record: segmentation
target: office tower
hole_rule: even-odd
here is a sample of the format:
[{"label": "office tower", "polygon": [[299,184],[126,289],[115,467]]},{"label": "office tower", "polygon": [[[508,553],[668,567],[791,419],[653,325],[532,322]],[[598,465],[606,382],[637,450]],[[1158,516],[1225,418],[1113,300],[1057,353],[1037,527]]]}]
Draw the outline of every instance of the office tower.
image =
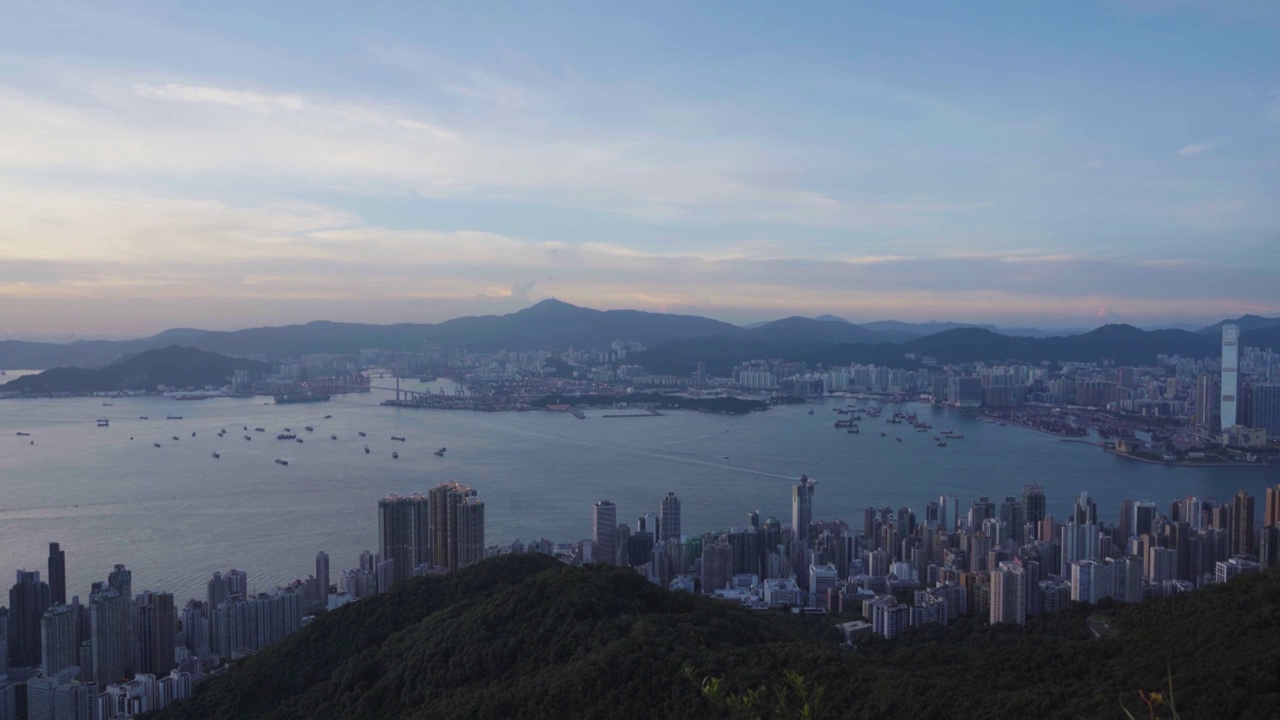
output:
[{"label": "office tower", "polygon": [[1081,492],[1078,496],[1075,503],[1073,514],[1074,520],[1077,525],[1084,525],[1086,524],[1097,525],[1097,510],[1095,501],[1089,497],[1087,492]]},{"label": "office tower", "polygon": [[989,620],[990,624],[1005,623],[1024,624],[1026,616],[1026,584],[1024,567],[1014,562],[1002,562],[991,572],[991,590],[989,612]]},{"label": "office tower", "polygon": [[594,503],[592,507],[592,534],[594,562],[613,565],[617,563],[617,513],[616,506],[611,501],[605,500]]},{"label": "office tower", "polygon": [[1196,406],[1195,425],[1210,432],[1216,432],[1221,426],[1221,388],[1219,375],[1211,373],[1202,373],[1197,377],[1195,393],[1195,402]]},{"label": "office tower", "polygon": [[41,665],[46,675],[53,675],[78,664],[79,640],[78,613],[74,606],[58,604],[52,606],[43,613],[41,619]]},{"label": "office tower", "polygon": [[41,581],[39,572],[18,570],[16,574],[16,581],[9,592],[9,606],[7,628],[7,636],[9,652],[9,667],[33,667],[41,663],[41,622],[43,614],[51,606],[49,585]]},{"label": "office tower", "polygon": [[935,529],[938,527],[939,515],[939,504],[935,501],[929,501],[925,507],[925,527],[928,529]]},{"label": "office tower", "polygon": [[432,564],[439,569],[451,571],[473,564],[484,558],[484,503],[479,499],[475,490],[458,482],[448,482],[437,487],[430,492],[430,529]]},{"label": "office tower", "polygon": [[1268,440],[1280,440],[1280,383],[1255,384],[1252,389],[1251,408],[1251,426],[1257,428],[1265,428]]},{"label": "office tower", "polygon": [[1255,555],[1254,539],[1254,499],[1246,492],[1242,490],[1235,495],[1232,505],[1230,534],[1231,532],[1230,546],[1232,555]]},{"label": "office tower", "polygon": [[995,517],[996,510],[995,505],[987,496],[982,496],[972,502],[968,513],[967,522],[968,529],[972,532],[976,532],[981,528],[984,521]]},{"label": "office tower", "polygon": [[1020,543],[1024,538],[1025,516],[1022,503],[1015,497],[1007,496],[999,508],[999,519],[1008,538]]},{"label": "office tower", "polygon": [[1264,519],[1263,527],[1271,527],[1280,524],[1280,485],[1266,488],[1265,496]]},{"label": "office tower", "polygon": [[139,653],[138,651],[139,672],[161,676],[166,675],[175,667],[175,650],[177,625],[176,609],[173,595],[169,593],[147,591],[138,596],[135,610],[137,618]]},{"label": "office tower", "polygon": [[834,565],[830,563],[820,565],[809,565],[808,607],[830,609],[828,602],[829,594],[838,587],[838,573]]},{"label": "office tower", "polygon": [[809,538],[809,526],[812,520],[812,510],[815,486],[814,480],[809,479],[806,475],[802,475],[796,485],[792,487],[792,527],[796,540],[802,544]]},{"label": "office tower", "polygon": [[761,559],[762,533],[754,527],[732,528],[728,538],[733,554],[732,569],[733,574],[753,574],[760,575],[762,571]]},{"label": "office tower", "polygon": [[682,536],[680,502],[674,492],[668,492],[661,504],[661,508],[658,539],[661,543],[671,539],[679,541]]},{"label": "office tower", "polygon": [[95,588],[90,597],[92,676],[100,687],[119,681],[127,676],[132,654],[132,643],[127,641],[125,620],[131,613],[128,598],[115,589],[101,583],[95,583]]},{"label": "office tower", "polygon": [[1132,513],[1127,523],[1131,529],[1130,535],[1137,535],[1153,533],[1153,524],[1159,515],[1157,507],[1154,502],[1139,501],[1132,503]]},{"label": "office tower", "polygon": [[66,587],[66,563],[65,552],[60,549],[59,543],[51,542],[49,546],[48,567],[48,581],[50,588],[52,604],[67,604]]},{"label": "office tower", "polygon": [[319,587],[320,598],[322,601],[326,599],[329,593],[330,585],[330,561],[329,556],[325,551],[320,551],[316,554],[315,563],[316,569],[315,574]]},{"label": "office tower", "polygon": [[[392,560],[392,581],[397,582],[413,577],[414,568],[428,561],[428,546],[430,542],[428,500],[425,496],[416,493],[407,497],[391,494],[379,500],[379,538],[380,556],[383,561]],[[380,592],[390,588],[380,586]]]},{"label": "office tower", "polygon": [[1221,386],[1221,398],[1220,409],[1221,419],[1220,430],[1236,425],[1238,421],[1238,405],[1237,401],[1238,387],[1238,361],[1239,350],[1238,346],[1239,332],[1238,326],[1233,324],[1225,324],[1222,329]]},{"label": "office tower", "polygon": [[760,510],[752,510],[748,514],[749,525],[756,529],[760,529],[761,525]]}]

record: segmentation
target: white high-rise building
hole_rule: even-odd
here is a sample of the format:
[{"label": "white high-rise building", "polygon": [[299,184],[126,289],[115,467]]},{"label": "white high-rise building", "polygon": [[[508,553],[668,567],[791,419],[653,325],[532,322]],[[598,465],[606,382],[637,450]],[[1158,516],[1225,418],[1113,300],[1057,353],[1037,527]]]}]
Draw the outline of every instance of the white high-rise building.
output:
[{"label": "white high-rise building", "polygon": [[616,507],[613,502],[606,500],[594,503],[592,509],[592,525],[593,557],[594,563],[615,564],[617,560],[617,545],[616,541],[618,530]]},{"label": "white high-rise building", "polygon": [[1239,328],[1236,324],[1223,325],[1222,334],[1221,382],[1221,401],[1220,405],[1221,429],[1226,429],[1238,423],[1237,401],[1238,390]]}]

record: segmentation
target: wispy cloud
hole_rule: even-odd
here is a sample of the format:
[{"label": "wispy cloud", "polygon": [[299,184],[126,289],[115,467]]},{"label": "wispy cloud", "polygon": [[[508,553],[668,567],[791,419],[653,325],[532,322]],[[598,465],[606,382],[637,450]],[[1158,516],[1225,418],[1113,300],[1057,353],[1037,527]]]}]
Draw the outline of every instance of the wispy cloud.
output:
[{"label": "wispy cloud", "polygon": [[1199,155],[1209,151],[1215,147],[1212,143],[1202,143],[1198,144],[1189,144],[1179,149],[1177,152],[1178,156],[1190,157]]}]

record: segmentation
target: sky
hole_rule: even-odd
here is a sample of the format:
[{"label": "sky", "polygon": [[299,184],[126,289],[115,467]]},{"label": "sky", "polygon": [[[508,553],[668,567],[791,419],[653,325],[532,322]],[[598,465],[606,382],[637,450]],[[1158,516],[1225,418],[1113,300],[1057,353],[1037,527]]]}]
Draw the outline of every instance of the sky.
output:
[{"label": "sky", "polygon": [[953,2],[335,3],[326,2],[100,3],[4,0],[0,37],[0,337],[36,334],[141,335],[176,326],[224,329],[311,321],[433,322],[461,315],[510,312],[549,297],[591,307],[696,313],[737,323],[827,312],[853,320],[943,320],[1057,327],[1213,321],[1246,313],[1280,315],[1280,3],[1270,0],[1079,0],[1068,3]]}]

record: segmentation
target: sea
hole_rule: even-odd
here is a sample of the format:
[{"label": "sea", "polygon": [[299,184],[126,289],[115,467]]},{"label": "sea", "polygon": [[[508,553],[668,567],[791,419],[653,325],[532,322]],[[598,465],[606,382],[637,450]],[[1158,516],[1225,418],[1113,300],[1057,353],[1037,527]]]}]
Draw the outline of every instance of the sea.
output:
[{"label": "sea", "polygon": [[[376,391],[309,404],[274,405],[269,398],[176,401],[161,397],[0,400],[0,573],[45,569],[48,541],[60,542],[67,554],[68,594],[86,598],[92,581],[104,579],[117,562],[133,570],[134,588],[174,592],[179,602],[204,595],[204,584],[214,570],[242,569],[257,592],[312,574],[317,550],[330,553],[332,573],[356,565],[361,550],[377,551],[377,500],[387,494],[423,492],[444,481],[460,481],[476,488],[486,507],[486,542],[491,545],[540,539],[568,542],[591,536],[591,503],[607,499],[617,504],[619,523],[658,509],[669,490],[681,499],[683,532],[693,534],[745,525],[752,510],[790,522],[790,487],[802,473],[817,480],[813,517],[845,520],[857,531],[866,506],[912,507],[922,518],[925,504],[941,495],[957,495],[962,512],[979,495],[999,501],[1034,481],[1045,488],[1049,513],[1063,518],[1083,490],[1096,500],[1101,518],[1114,523],[1123,498],[1157,501],[1163,510],[1172,499],[1192,495],[1226,500],[1243,488],[1260,500],[1266,486],[1280,483],[1280,467],[1174,468],[1115,457],[1093,446],[1013,425],[981,423],[975,413],[916,403],[886,407],[884,417],[864,419],[857,435],[832,426],[849,399],[834,398],[735,417],[677,410],[650,417],[603,417],[617,410],[587,410],[585,419],[550,411],[491,413],[382,407],[388,392]],[[895,410],[914,412],[934,426],[928,433],[884,422]],[[405,382],[404,389],[452,392],[449,382]],[[950,429],[965,436],[939,448],[932,437]],[[286,427],[305,442],[275,440]]]}]

